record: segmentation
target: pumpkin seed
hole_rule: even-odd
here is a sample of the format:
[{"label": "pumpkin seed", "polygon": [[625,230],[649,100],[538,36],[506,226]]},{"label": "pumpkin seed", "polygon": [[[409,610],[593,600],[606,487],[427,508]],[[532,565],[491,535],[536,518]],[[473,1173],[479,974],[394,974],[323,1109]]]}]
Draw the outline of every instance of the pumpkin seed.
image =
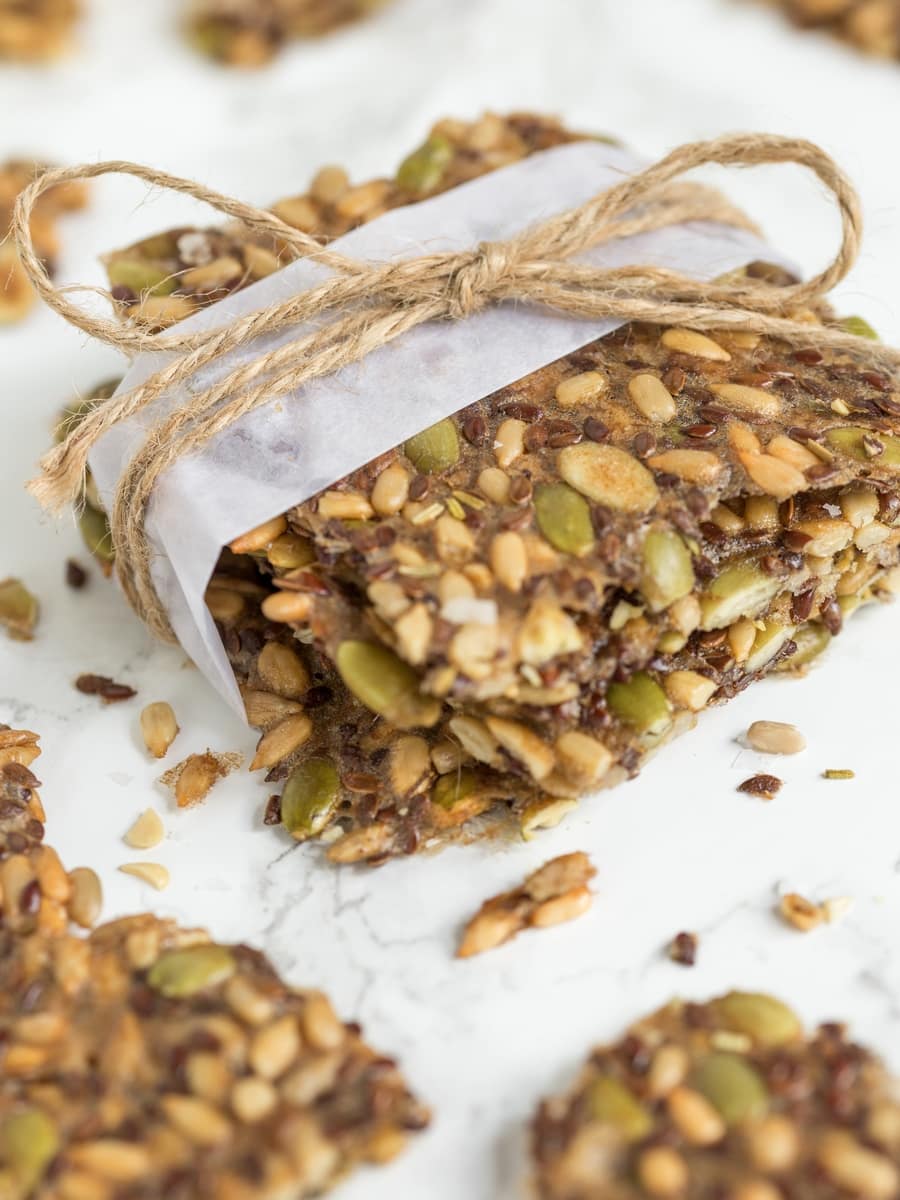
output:
[{"label": "pumpkin seed", "polygon": [[740,617],[754,616],[770,601],[781,587],[780,580],[762,572],[753,560],[745,560],[724,569],[712,582],[706,592],[701,598],[701,629],[707,631],[723,628],[730,625]]},{"label": "pumpkin seed", "polygon": [[619,1081],[611,1077],[601,1076],[592,1083],[587,1099],[593,1119],[610,1124],[629,1141],[638,1141],[647,1135],[652,1127],[652,1121],[648,1113],[632,1092]]},{"label": "pumpkin seed", "polygon": [[148,294],[152,296],[162,296],[169,295],[175,291],[178,282],[171,269],[167,265],[141,259],[124,259],[111,260],[107,265],[107,273],[110,284],[114,287],[125,287],[137,295]]},{"label": "pumpkin seed", "polygon": [[672,719],[670,703],[662,687],[647,672],[636,672],[627,682],[610,684],[607,693],[607,701],[610,711],[617,717],[640,733],[654,735],[660,733],[668,727]]},{"label": "pumpkin seed", "polygon": [[44,1113],[36,1109],[29,1109],[10,1115],[0,1125],[0,1157],[11,1169],[19,1185],[28,1193],[40,1182],[49,1164],[59,1150],[60,1140],[56,1127]]},{"label": "pumpkin seed", "polygon": [[227,948],[214,944],[203,944],[164,953],[152,966],[147,976],[149,986],[167,998],[182,998],[192,996],[205,989],[219,985],[233,975],[237,967],[231,952]]},{"label": "pumpkin seed", "polygon": [[806,665],[818,657],[827,647],[831,640],[831,635],[823,625],[814,622],[810,622],[799,627],[792,636],[798,648],[795,653],[777,665],[776,670],[781,671],[789,671]]},{"label": "pumpkin seed", "polygon": [[404,446],[404,452],[419,471],[425,474],[432,474],[446,470],[455,465],[459,458],[459,439],[455,423],[448,417],[409,439]]},{"label": "pumpkin seed", "polygon": [[397,171],[396,180],[399,186],[415,192],[424,192],[432,190],[439,184],[447,167],[454,157],[454,150],[451,142],[441,134],[432,134],[424,143],[404,159]]},{"label": "pumpkin seed", "polygon": [[336,665],[345,684],[362,703],[400,729],[434,725],[440,714],[441,706],[439,701],[419,695],[416,671],[385,647],[374,643],[359,641],[345,641],[337,648]]},{"label": "pumpkin seed", "polygon": [[0,581],[0,626],[4,627],[9,635],[16,640],[31,641],[39,613],[38,601],[19,580],[12,578]]},{"label": "pumpkin seed", "polygon": [[745,672],[750,673],[757,671],[770,662],[792,637],[794,633],[794,627],[774,621],[763,621],[764,628],[760,629],[756,634],[751,651],[745,662],[744,667]]},{"label": "pumpkin seed", "polygon": [[645,512],[652,508],[659,497],[658,489],[650,472],[632,455],[612,445],[584,442],[569,446],[560,451],[557,462],[559,472],[563,480],[588,498],[617,510],[632,512]]},{"label": "pumpkin seed", "polygon": [[465,769],[458,771],[454,771],[440,777],[432,790],[431,799],[433,803],[446,810],[451,810],[458,804],[474,792],[478,780],[474,772]]},{"label": "pumpkin seed", "polygon": [[640,589],[652,611],[659,612],[673,602],[690,593],[694,584],[694,573],[690,554],[681,538],[672,530],[655,529],[648,532],[642,547],[643,568]]},{"label": "pumpkin seed", "polygon": [[778,1046],[794,1040],[802,1033],[801,1023],[795,1013],[782,1002],[766,994],[733,991],[716,1001],[714,1006],[718,1016],[730,1029],[747,1034],[762,1046]]},{"label": "pumpkin seed", "polygon": [[79,528],[83,539],[91,554],[106,564],[113,562],[115,557],[109,525],[106,514],[90,505],[85,505],[78,519]]},{"label": "pumpkin seed", "polygon": [[863,317],[856,315],[852,315],[845,318],[840,321],[840,326],[845,332],[874,341],[880,341],[880,337],[874,329]]},{"label": "pumpkin seed", "polygon": [[728,1125],[735,1125],[746,1119],[762,1117],[767,1109],[769,1096],[763,1080],[746,1059],[736,1054],[720,1052],[711,1055],[698,1064],[692,1074],[691,1081],[694,1087],[712,1103]]},{"label": "pumpkin seed", "polygon": [[900,438],[881,433],[872,434],[862,428],[854,427],[836,427],[826,432],[826,440],[832,448],[860,462],[874,462],[881,466],[900,467]]},{"label": "pumpkin seed", "polygon": [[539,529],[548,542],[557,549],[580,558],[588,553],[594,544],[594,532],[588,504],[575,490],[564,483],[540,485],[535,492],[534,499],[536,519]]},{"label": "pumpkin seed", "polygon": [[323,758],[313,758],[305,761],[295,768],[287,780],[281,796],[281,820],[285,828],[298,840],[315,836],[331,821],[340,797],[340,782],[337,770],[330,760]]}]

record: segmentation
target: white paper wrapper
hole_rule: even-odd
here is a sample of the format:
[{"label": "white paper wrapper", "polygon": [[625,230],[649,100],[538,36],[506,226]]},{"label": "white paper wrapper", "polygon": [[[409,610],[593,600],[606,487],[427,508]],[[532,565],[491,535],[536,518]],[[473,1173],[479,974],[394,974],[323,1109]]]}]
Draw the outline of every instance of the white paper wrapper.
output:
[{"label": "white paper wrapper", "polygon": [[[215,688],[242,714],[243,708],[230,666],[203,597],[221,547],[245,531],[303,501],[420,430],[617,327],[622,322],[577,319],[507,303],[462,322],[426,325],[353,365],[241,419],[197,454],[181,461],[161,478],[149,513],[148,533],[155,552],[153,580],[183,647]],[[628,151],[601,143],[581,142],[546,151],[416,205],[392,211],[336,241],[334,247],[350,257],[382,261],[474,247],[482,241],[508,238],[531,224],[582,203],[644,165]],[[586,253],[581,260],[598,266],[653,265],[675,269],[705,281],[759,258],[784,262],[764,242],[744,231],[709,223],[691,223],[613,242]],[[179,331],[209,328],[304,290],[329,276],[319,264],[302,260],[179,324]],[[103,501],[109,504],[123,468],[143,440],[148,414],[117,426],[96,445],[89,460]],[[243,359],[298,336],[294,330],[244,349],[195,378],[200,388]],[[136,359],[119,390],[132,389],[161,366],[161,355],[147,354]],[[149,417],[179,403],[183,396],[175,393],[158,402]]]}]

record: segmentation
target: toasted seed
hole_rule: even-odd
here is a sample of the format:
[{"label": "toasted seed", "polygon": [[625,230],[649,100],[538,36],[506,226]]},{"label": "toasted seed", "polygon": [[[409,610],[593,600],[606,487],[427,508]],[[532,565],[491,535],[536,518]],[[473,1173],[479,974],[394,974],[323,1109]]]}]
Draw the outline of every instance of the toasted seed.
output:
[{"label": "toasted seed", "polygon": [[851,769],[826,769],[823,773],[823,778],[830,780],[847,780],[855,778],[855,772]]},{"label": "toasted seed", "polygon": [[161,1097],[160,1105],[166,1117],[176,1130],[192,1143],[203,1148],[209,1148],[220,1145],[231,1136],[232,1128],[230,1121],[211,1104],[198,1098],[173,1093]]},{"label": "toasted seed", "polygon": [[577,652],[583,648],[583,637],[574,619],[560,607],[548,599],[538,599],[531,607],[522,622],[518,639],[518,652],[523,663],[539,667],[557,657]]},{"label": "toasted seed", "polygon": [[529,925],[538,928],[546,928],[573,920],[582,915],[592,906],[593,894],[586,885],[580,885],[559,896],[552,897],[539,904],[529,919]]},{"label": "toasted seed", "polygon": [[661,338],[662,344],[672,350],[692,356],[715,361],[727,362],[731,360],[731,356],[728,351],[712,339],[698,332],[692,330],[676,328],[671,328],[664,331]]},{"label": "toasted seed", "polygon": [[161,864],[149,862],[136,862],[121,865],[117,868],[121,872],[133,876],[149,884],[157,890],[161,891],[168,887],[170,880],[170,874],[167,868]]},{"label": "toasted seed", "polygon": [[553,797],[546,797],[529,803],[522,812],[520,818],[520,829],[524,840],[529,841],[538,833],[544,830],[556,827],[568,813],[577,807],[576,800]]},{"label": "toasted seed", "polygon": [[18,579],[9,578],[0,582],[0,624],[13,639],[27,641],[32,639],[39,613],[38,601]]},{"label": "toasted seed", "polygon": [[764,573],[753,560],[748,559],[724,568],[711,583],[700,600],[702,617],[700,628],[709,631],[728,627],[742,617],[753,617],[766,607],[782,586],[780,580]]},{"label": "toasted seed", "polygon": [[208,988],[216,987],[228,980],[236,971],[236,964],[233,956],[227,948],[210,943],[202,943],[197,945],[166,952],[153,963],[147,975],[147,985],[169,998],[183,998],[192,996]]},{"label": "toasted seed", "polygon": [[695,712],[702,711],[718,688],[716,681],[694,671],[684,670],[676,670],[665,676],[664,683],[666,694],[676,707]]},{"label": "toasted seed", "polygon": [[400,512],[408,498],[410,477],[408,471],[399,463],[394,462],[388,465],[377,477],[371,493],[371,504],[376,513],[382,516],[390,516]]},{"label": "toasted seed", "polygon": [[743,466],[754,483],[769,495],[780,501],[785,500],[799,492],[804,491],[808,485],[805,475],[794,466],[772,455],[766,454],[758,454],[742,458]]},{"label": "toasted seed", "polygon": [[268,619],[275,622],[292,623],[305,623],[309,615],[311,604],[310,597],[302,592],[286,591],[280,591],[267,596],[261,603],[261,613]]},{"label": "toasted seed", "polygon": [[753,1165],[760,1171],[776,1174],[789,1170],[797,1161],[800,1151],[800,1136],[797,1126],[786,1116],[779,1114],[772,1114],[749,1124],[743,1134],[748,1147]]},{"label": "toasted seed", "polygon": [[231,1107],[238,1119],[247,1124],[254,1124],[264,1119],[278,1104],[278,1094],[270,1083],[253,1075],[236,1081],[232,1089],[230,1099]]},{"label": "toasted seed", "polygon": [[705,1146],[716,1144],[725,1136],[726,1130],[725,1122],[714,1106],[702,1095],[697,1091],[684,1086],[678,1086],[671,1091],[667,1098],[668,1111],[676,1127],[690,1145]]},{"label": "toasted seed", "polygon": [[69,872],[70,893],[67,907],[70,919],[82,928],[91,928],[99,917],[102,906],[102,887],[98,876],[91,868],[79,867]]},{"label": "toasted seed", "polygon": [[160,701],[146,705],[140,715],[141,732],[148,751],[156,758],[163,758],[180,730],[172,707],[168,702]]},{"label": "toasted seed", "polygon": [[861,1145],[848,1130],[827,1130],[820,1141],[817,1154],[818,1160],[828,1176],[842,1188],[866,1200],[893,1200],[900,1186],[900,1174],[897,1167],[885,1156]]},{"label": "toasted seed", "polygon": [[668,956],[672,961],[684,966],[693,966],[696,962],[696,957],[699,940],[697,935],[683,930],[674,937],[668,948]]},{"label": "toasted seed", "polygon": [[784,920],[802,932],[808,932],[825,921],[825,914],[821,906],[810,901],[797,893],[791,892],[782,896],[779,905],[779,911]]},{"label": "toasted seed", "polygon": [[334,1050],[346,1041],[346,1029],[336,1014],[327,996],[321,993],[315,992],[307,996],[301,1019],[303,1033],[307,1042],[317,1050],[325,1052]]},{"label": "toasted seed", "polygon": [[220,587],[210,586],[206,591],[204,598],[208,609],[214,620],[228,624],[237,620],[245,610],[246,604],[245,597],[235,591]]},{"label": "toasted seed", "polygon": [[730,1053],[714,1053],[703,1059],[691,1075],[692,1085],[712,1103],[727,1125],[732,1126],[749,1119],[761,1117],[766,1111],[769,1099],[768,1091],[761,1077],[743,1056]]},{"label": "toasted seed", "polygon": [[83,694],[98,695],[107,703],[117,702],[129,699],[136,695],[136,691],[128,685],[118,683],[110,678],[96,674],[86,673],[77,677],[75,681],[75,688]]},{"label": "toasted seed", "polygon": [[710,390],[730,407],[744,413],[748,413],[766,419],[774,420],[780,415],[782,408],[782,401],[779,395],[761,388],[729,383],[712,385]]},{"label": "toasted seed", "polygon": [[650,1063],[646,1079],[648,1096],[652,1099],[664,1098],[676,1087],[683,1083],[690,1065],[687,1053],[682,1046],[666,1043],[657,1049]]},{"label": "toasted seed", "polygon": [[641,1153],[637,1165],[638,1178],[644,1190],[652,1196],[664,1199],[681,1196],[686,1190],[689,1178],[688,1167],[683,1157],[674,1149],[662,1145],[649,1147]]},{"label": "toasted seed", "polygon": [[766,994],[733,991],[715,1002],[716,1013],[727,1023],[729,1028],[748,1035],[758,1044],[764,1046],[778,1046],[786,1044],[800,1037],[802,1033],[802,1027],[798,1017],[789,1007],[779,1000]]},{"label": "toasted seed", "polygon": [[255,754],[250,764],[249,770],[269,769],[289,756],[309,739],[312,732],[312,721],[303,713],[290,716],[264,733],[258,742]]},{"label": "toasted seed", "polygon": [[652,1127],[652,1119],[637,1097],[621,1081],[609,1076],[600,1076],[591,1085],[586,1099],[592,1116],[595,1120],[612,1125],[627,1141],[639,1141],[649,1133]]},{"label": "toasted seed", "polygon": [[263,648],[257,660],[257,669],[261,682],[268,691],[290,699],[297,699],[309,689],[310,683],[309,673],[297,653],[287,645],[271,640]]},{"label": "toasted seed", "polygon": [[553,768],[555,761],[553,749],[544,742],[539,736],[522,724],[497,717],[486,717],[486,723],[490,731],[503,748],[515,759],[524,764],[534,778],[539,781],[547,776]]},{"label": "toasted seed", "polygon": [[[795,467],[799,471],[804,472],[810,468],[817,466],[820,459],[818,455],[794,439],[785,435],[779,434],[770,440],[766,448],[768,453]],[[829,455],[829,459],[833,458],[832,454],[823,447],[819,447],[821,452]],[[809,445],[817,445],[814,441]]]},{"label": "toasted seed", "polygon": [[292,714],[302,712],[301,705],[295,701],[286,699],[273,693],[242,687],[241,692],[248,722],[255,727],[266,728]]},{"label": "toasted seed", "polygon": [[652,374],[637,374],[630,379],[628,385],[628,393],[633,403],[640,413],[650,421],[656,423],[664,423],[675,418],[677,410],[675,402],[662,380]]},{"label": "toasted seed", "polygon": [[154,809],[148,807],[134,822],[124,836],[124,841],[134,849],[149,849],[154,847],[162,841],[165,833],[162,821]]},{"label": "toasted seed", "polygon": [[747,731],[746,738],[748,745],[759,752],[773,754],[796,754],[806,749],[806,739],[795,726],[785,723],[762,720],[754,722]]},{"label": "toasted seed", "polygon": [[570,407],[581,406],[598,400],[608,392],[609,386],[608,377],[599,371],[587,371],[565,380],[558,384],[555,393],[556,400],[561,407]]},{"label": "toasted seed", "polygon": [[498,467],[487,467],[480,472],[477,485],[484,494],[494,503],[500,505],[507,504],[511,483],[509,475]]},{"label": "toasted seed", "polygon": [[724,469],[722,461],[712,452],[694,449],[672,449],[658,454],[651,455],[646,461],[648,466],[657,471],[673,474],[688,482],[705,485],[714,484]]},{"label": "toasted seed", "polygon": [[607,692],[607,702],[612,713],[641,734],[655,735],[664,731],[672,722],[671,706],[664,691],[653,677],[645,672],[636,672],[627,682],[611,684]]},{"label": "toasted seed", "polygon": [[610,751],[597,739],[577,730],[569,730],[560,736],[555,745],[556,754],[561,769],[565,776],[578,786],[587,789],[597,784],[612,765],[613,757]]},{"label": "toasted seed", "polygon": [[408,440],[404,445],[404,451],[417,470],[424,474],[433,474],[446,470],[455,465],[459,457],[459,440],[456,425],[450,418],[446,418]]},{"label": "toasted seed", "polygon": [[315,836],[328,825],[337,807],[340,796],[340,780],[337,770],[332,762],[323,758],[313,758],[307,760],[294,769],[286,782],[281,798],[281,820],[286,829],[298,840]]},{"label": "toasted seed", "polygon": [[150,1153],[146,1148],[129,1141],[112,1138],[98,1138],[89,1142],[81,1142],[69,1147],[67,1151],[67,1159],[78,1167],[115,1183],[127,1184],[136,1181],[149,1172],[151,1165]]},{"label": "toasted seed", "polygon": [[367,520],[373,516],[373,509],[367,498],[360,493],[346,491],[328,490],[320,495],[317,504],[319,514],[323,519],[360,520]]},{"label": "toasted seed", "polygon": [[557,461],[559,472],[565,482],[590,499],[617,510],[642,513],[650,510],[659,498],[659,492],[650,472],[633,456],[614,446],[589,442],[566,447],[560,451]]},{"label": "toasted seed", "polygon": [[283,1074],[294,1061],[299,1053],[301,1042],[297,1021],[293,1015],[288,1014],[275,1020],[255,1033],[250,1043],[248,1055],[250,1065],[257,1075],[265,1079],[272,1080]]},{"label": "toasted seed", "polygon": [[418,692],[418,677],[413,669],[385,647],[372,642],[344,641],[338,648],[335,662],[345,684],[361,702],[400,729],[434,725],[439,718],[441,706],[439,701],[422,695]]},{"label": "toasted seed", "polygon": [[579,493],[564,483],[540,485],[535,491],[534,499],[536,520],[540,531],[550,544],[558,550],[582,558],[593,547],[595,539],[589,506]]},{"label": "toasted seed", "polygon": [[490,553],[491,565],[498,582],[513,592],[520,591],[527,576],[528,566],[525,544],[521,536],[512,530],[496,534],[492,541]]},{"label": "toasted seed", "polygon": [[277,516],[265,522],[232,541],[229,548],[236,554],[252,553],[264,550],[287,530],[287,522],[285,516]]}]

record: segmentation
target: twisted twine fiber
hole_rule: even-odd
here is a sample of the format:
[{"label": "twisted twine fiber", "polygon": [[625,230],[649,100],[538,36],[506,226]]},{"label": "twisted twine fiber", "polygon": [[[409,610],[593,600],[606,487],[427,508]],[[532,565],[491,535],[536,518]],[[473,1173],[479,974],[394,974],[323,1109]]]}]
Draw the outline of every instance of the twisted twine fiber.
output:
[{"label": "twisted twine fiber", "polygon": [[[198,370],[259,337],[313,320],[315,327],[280,348],[262,352],[202,391],[189,392],[179,408],[160,418],[122,474],[109,517],[117,570],[130,603],[158,637],[175,639],[151,578],[151,551],[143,527],[156,480],[180,458],[197,450],[244,415],[316,378],[348,366],[427,321],[464,318],[501,301],[528,302],[580,317],[646,321],[709,330],[743,330],[780,337],[798,346],[825,345],[841,350],[865,350],[869,359],[892,369],[900,363],[900,353],[838,330],[789,319],[782,314],[803,307],[816,307],[849,270],[858,255],[862,222],[858,196],[847,178],[825,152],[807,141],[752,133],[686,145],[578,207],[542,222],[503,242],[486,243],[464,252],[438,253],[396,263],[366,263],[337,253],[266,212],[184,179],[122,160],[46,171],[18,196],[11,225],[24,267],[41,297],[73,326],[128,353],[163,352],[170,360],[138,387],[100,403],[40,462],[41,474],[28,487],[45,507],[55,512],[80,498],[90,449],[111,428],[191,379]],[[310,257],[335,272],[334,276],[300,294],[203,332],[150,333],[90,314],[67,298],[80,286],[55,287],[34,250],[28,221],[39,195],[62,182],[120,173],[203,200],[257,233],[277,239],[294,256]],[[676,179],[702,164],[740,166],[795,163],[813,172],[837,200],[842,226],[841,245],[831,265],[807,282],[774,289],[748,278],[728,283],[701,283],[669,270],[643,266],[606,269],[568,262],[569,257],[614,239],[701,219],[752,229],[749,219],[713,190]]]}]

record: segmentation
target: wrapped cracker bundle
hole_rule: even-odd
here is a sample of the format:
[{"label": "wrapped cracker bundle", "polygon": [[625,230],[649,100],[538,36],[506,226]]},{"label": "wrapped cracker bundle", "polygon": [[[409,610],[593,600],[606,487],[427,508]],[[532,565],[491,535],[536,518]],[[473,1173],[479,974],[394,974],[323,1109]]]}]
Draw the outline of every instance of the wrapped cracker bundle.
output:
[{"label": "wrapped cracker bundle", "polygon": [[[466,828],[485,814],[512,811],[526,834],[559,818],[582,793],[626,779],[668,738],[766,672],[810,662],[860,603],[891,590],[897,558],[897,353],[871,341],[864,323],[837,321],[823,298],[854,260],[861,225],[855,193],[831,161],[810,143],[751,134],[683,148],[643,171],[621,147],[574,136],[541,119],[517,117],[469,126],[444,121],[393,179],[352,188],[332,171],[289,207],[307,230],[344,234],[324,248],[314,235],[179,180],[161,180],[215,203],[251,232],[177,230],[108,257],[116,296],[136,320],[123,325],[86,316],[30,267],[44,296],[73,322],[139,355],[117,394],[92,406],[48,460],[36,491],[57,506],[73,497],[89,452],[96,500],[110,512],[117,571],[132,604],[159,634],[178,637],[219,690],[241,699],[251,722],[264,730],[254,765],[285,786],[270,814],[298,838],[325,836],[333,860],[378,862]],[[802,162],[827,184],[840,205],[845,238],[834,264],[802,284],[718,193],[675,180],[697,164]],[[253,265],[292,253],[297,260],[252,286]],[[41,184],[24,195],[22,224]]]}]

